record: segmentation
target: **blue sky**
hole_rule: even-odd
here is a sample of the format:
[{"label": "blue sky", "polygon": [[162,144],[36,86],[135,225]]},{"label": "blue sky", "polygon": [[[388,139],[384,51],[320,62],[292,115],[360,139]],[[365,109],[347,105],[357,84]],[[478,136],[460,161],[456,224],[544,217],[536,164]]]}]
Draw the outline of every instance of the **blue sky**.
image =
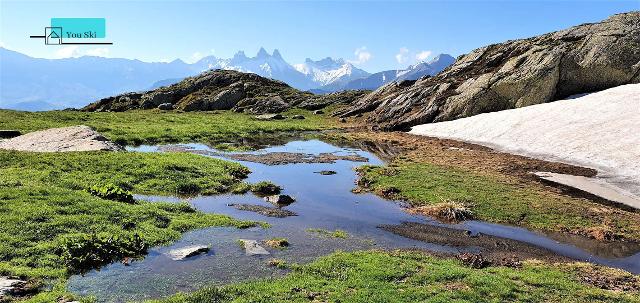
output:
[{"label": "blue sky", "polygon": [[[12,1],[0,0],[0,45],[36,57],[54,58],[84,55],[131,58],[146,61],[168,61],[179,58],[189,62],[206,55],[228,58],[240,49],[253,56],[262,45],[270,52],[276,47],[289,63],[300,63],[307,57],[318,59],[328,56],[350,60],[370,72],[407,66],[417,60],[441,53],[448,53],[456,56],[485,45],[544,33],[587,22],[596,22],[616,13],[640,10],[640,0],[628,1],[413,1],[333,1],[327,2],[311,1],[279,2],[271,1],[107,1]],[[107,21],[107,40],[114,42],[114,46],[45,46],[41,40],[27,38],[41,33],[51,17],[104,17]]]}]

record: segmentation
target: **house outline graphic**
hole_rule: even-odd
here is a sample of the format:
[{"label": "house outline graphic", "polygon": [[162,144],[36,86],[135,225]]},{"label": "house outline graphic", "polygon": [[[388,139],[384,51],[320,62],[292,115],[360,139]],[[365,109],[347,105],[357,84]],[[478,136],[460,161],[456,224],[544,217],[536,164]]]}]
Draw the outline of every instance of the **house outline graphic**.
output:
[{"label": "house outline graphic", "polygon": [[45,44],[48,45],[58,45],[62,44],[62,27],[45,27]]}]

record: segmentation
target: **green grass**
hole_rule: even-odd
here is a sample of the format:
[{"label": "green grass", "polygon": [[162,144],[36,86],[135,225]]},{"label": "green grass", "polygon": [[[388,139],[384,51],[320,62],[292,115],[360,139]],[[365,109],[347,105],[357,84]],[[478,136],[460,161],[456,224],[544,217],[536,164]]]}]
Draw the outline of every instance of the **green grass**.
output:
[{"label": "green grass", "polygon": [[320,235],[328,237],[344,239],[348,238],[348,233],[342,230],[338,229],[334,231],[330,231],[325,229],[315,228],[309,228],[305,231],[312,233],[316,233]]},{"label": "green grass", "polygon": [[[228,191],[240,183],[239,179],[247,175],[248,169],[238,164],[185,153],[82,152],[62,153],[37,153],[0,151],[0,275],[13,275],[41,282],[45,279],[63,280],[71,273],[88,269],[117,260],[121,257],[135,257],[143,254],[149,247],[168,243],[178,238],[184,231],[210,226],[228,226],[245,227],[256,226],[255,222],[238,221],[228,216],[198,212],[186,204],[135,202],[121,202],[104,199],[91,194],[89,188],[111,184],[139,194],[151,194],[172,195],[186,190],[213,193]],[[45,302],[59,293],[44,292],[32,300]]]},{"label": "green grass", "polygon": [[[397,197],[406,199],[414,206],[434,205],[443,201],[458,201],[469,207],[477,219],[493,222],[524,226],[535,229],[554,231],[583,231],[591,227],[601,226],[605,223],[601,214],[597,212],[598,205],[583,199],[577,199],[562,195],[545,192],[537,188],[518,186],[490,176],[426,163],[395,161],[392,167],[365,166],[358,169],[361,175],[359,185],[375,192],[384,192],[385,189],[392,188],[399,190]],[[640,227],[637,222],[639,214],[623,211],[611,211],[606,224],[617,234],[630,239],[640,240]]]},{"label": "green grass", "polygon": [[[95,129],[111,140],[123,144],[134,145],[144,143],[203,142],[212,143],[241,138],[250,138],[257,134],[269,134],[287,131],[307,131],[327,129],[336,127],[335,121],[325,115],[313,115],[309,111],[294,109],[282,114],[289,116],[301,114],[307,118],[303,120],[290,119],[271,121],[260,121],[253,119],[253,116],[229,111],[209,112],[187,112],[183,113],[169,112],[162,112],[154,110],[119,112],[101,112],[95,113],[71,111],[25,112],[5,110],[0,110],[0,129],[13,129],[22,131],[23,133],[50,128],[78,125],[86,125]],[[241,147],[230,146],[226,149],[244,149]]]},{"label": "green grass", "polygon": [[581,283],[574,273],[546,265],[527,263],[522,268],[490,267],[482,269],[473,269],[462,265],[459,261],[448,259],[438,259],[419,252],[390,252],[368,251],[370,252],[338,253],[321,258],[310,264],[302,266],[292,266],[293,271],[283,278],[261,280],[218,287],[206,288],[191,294],[180,294],[164,300],[152,301],[156,303],[237,302],[422,302],[613,302],[640,302],[638,291],[618,292],[603,290]]}]

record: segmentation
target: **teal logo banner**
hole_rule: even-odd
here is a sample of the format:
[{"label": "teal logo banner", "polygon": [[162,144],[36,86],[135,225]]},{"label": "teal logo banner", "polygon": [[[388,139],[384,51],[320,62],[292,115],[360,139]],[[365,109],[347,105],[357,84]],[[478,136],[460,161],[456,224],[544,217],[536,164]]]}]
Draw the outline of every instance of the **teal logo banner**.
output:
[{"label": "teal logo banner", "polygon": [[[45,27],[45,35],[31,35],[30,38],[43,39],[46,45],[57,45],[80,44],[85,45],[89,44],[98,45],[112,45],[114,42],[106,42],[98,40],[106,37],[106,22],[105,18],[51,18],[50,22],[50,26]],[[79,41],[78,39],[84,39]]]},{"label": "teal logo banner", "polygon": [[105,18],[51,18],[51,27],[58,28],[62,28],[62,39],[76,39],[99,38],[106,38],[106,22]]}]

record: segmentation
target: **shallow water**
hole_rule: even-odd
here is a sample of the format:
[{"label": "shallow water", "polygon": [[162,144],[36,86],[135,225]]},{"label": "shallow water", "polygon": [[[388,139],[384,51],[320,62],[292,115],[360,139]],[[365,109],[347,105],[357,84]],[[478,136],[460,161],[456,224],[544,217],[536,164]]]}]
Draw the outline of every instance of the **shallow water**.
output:
[{"label": "shallow water", "polygon": [[[122,302],[167,296],[179,291],[191,291],[213,283],[221,284],[249,279],[282,275],[285,271],[267,266],[266,261],[273,257],[290,262],[306,262],[338,250],[347,251],[376,248],[422,248],[437,251],[456,252],[462,249],[437,245],[408,239],[377,228],[378,225],[414,222],[444,225],[425,217],[409,214],[403,211],[401,203],[388,201],[372,194],[352,194],[356,175],[353,169],[365,163],[340,160],[333,163],[308,163],[277,165],[272,166],[251,162],[235,161],[244,164],[252,171],[247,181],[252,183],[264,180],[269,180],[283,187],[284,193],[296,197],[296,202],[284,208],[294,212],[298,215],[282,218],[266,217],[253,212],[237,210],[227,204],[239,203],[274,206],[253,194],[235,195],[203,196],[187,199],[191,204],[201,211],[225,214],[241,219],[268,222],[272,228],[252,228],[243,230],[232,228],[208,228],[187,233],[181,239],[170,246],[153,248],[144,260],[134,262],[129,266],[113,264],[81,276],[72,276],[68,284],[70,290],[79,294],[96,296],[100,302]],[[563,244],[539,234],[524,229],[476,221],[446,226],[515,239],[541,246],[563,255],[578,259],[626,269],[633,272],[640,272],[640,254],[616,258],[606,255],[598,257],[573,245]],[[359,149],[338,147],[318,140],[293,141],[281,146],[265,148],[251,153],[280,152],[355,154],[369,158],[367,164],[382,165],[382,161],[374,155]],[[265,240],[273,237],[285,237],[292,243],[290,247],[282,250],[266,248],[271,252],[271,256],[246,256],[237,239]],[[174,261],[165,255],[167,251],[193,244],[211,245],[212,250],[208,254],[180,261]],[[332,231],[338,229],[346,231],[349,235],[348,239],[332,238],[309,232],[308,228],[320,228]],[[186,144],[186,148],[212,152],[219,158],[225,158],[226,153],[214,150],[202,144]],[[138,196],[136,198],[154,201],[181,201],[174,197]],[[140,146],[129,150],[155,152],[161,150],[154,146]],[[336,175],[323,175],[315,173],[322,170],[336,170]],[[476,251],[472,246],[463,250]]]}]

